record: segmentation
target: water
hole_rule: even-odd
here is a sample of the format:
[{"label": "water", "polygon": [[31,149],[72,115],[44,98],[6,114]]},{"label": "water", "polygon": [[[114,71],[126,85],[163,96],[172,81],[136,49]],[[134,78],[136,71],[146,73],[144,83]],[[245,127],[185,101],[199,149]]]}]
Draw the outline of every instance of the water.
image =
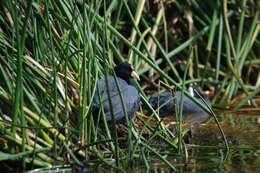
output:
[{"label": "water", "polygon": [[[192,127],[191,133],[191,137],[187,146],[188,152],[188,156],[186,159],[175,156],[167,155],[167,160],[171,162],[176,168],[178,172],[189,173],[201,172],[206,173],[218,172],[225,173],[260,173],[260,115],[254,112],[238,113],[229,114],[225,113],[218,116],[222,127],[226,135],[230,148],[229,154],[225,149],[222,137],[213,119],[212,119],[206,124],[202,124],[196,127]],[[161,160],[150,160],[149,163],[150,168],[148,172],[173,172]],[[112,172],[116,171],[98,164],[84,169],[77,170],[76,172]],[[128,170],[127,172],[147,172],[143,163],[136,161],[134,168]],[[65,167],[64,169],[60,168],[46,171],[46,169],[34,171],[39,172],[75,172],[75,168]]]}]

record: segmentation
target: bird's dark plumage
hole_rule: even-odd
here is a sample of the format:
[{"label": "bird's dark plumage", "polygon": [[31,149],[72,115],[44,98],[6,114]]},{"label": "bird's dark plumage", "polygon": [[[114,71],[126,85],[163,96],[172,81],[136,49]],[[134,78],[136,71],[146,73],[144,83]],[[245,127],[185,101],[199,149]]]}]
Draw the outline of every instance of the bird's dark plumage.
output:
[{"label": "bird's dark plumage", "polygon": [[[161,93],[157,93],[152,95],[149,100],[150,105],[155,109],[159,109],[159,115],[163,117],[173,115],[176,119],[176,112],[175,114],[176,109],[176,105],[180,104],[181,97],[181,93],[182,92],[178,91],[174,93],[173,94],[169,92]],[[183,118],[185,122],[192,123],[200,123],[206,120],[209,116],[207,112],[206,112],[198,105],[189,98],[187,96],[183,95]],[[190,87],[190,94],[203,104],[204,104],[203,99],[202,101],[201,96],[207,104],[211,105],[209,100],[201,94],[199,92],[197,88],[196,87],[192,87],[191,89]]]},{"label": "bird's dark plumage", "polygon": [[[119,63],[115,68],[115,72],[116,76],[108,76],[107,79],[108,85],[106,85],[106,83],[105,79],[100,79],[98,82],[98,87],[93,99],[93,106],[100,109],[103,104],[107,122],[112,120],[112,113],[111,108],[109,103],[109,99],[107,89],[108,89],[111,97],[112,107],[113,107],[113,111],[115,118],[116,121],[125,121],[125,116],[123,108],[123,104],[125,105],[127,116],[131,119],[136,111],[139,109],[140,99],[140,97],[138,91],[132,82],[132,79],[134,76],[138,78],[137,74],[134,71],[133,66],[126,62],[122,62],[124,63]],[[121,100],[119,92],[121,93],[123,100],[122,102]],[[100,94],[101,100],[99,98],[98,93],[98,89]],[[119,91],[117,86],[116,81],[118,82],[119,89]]]},{"label": "bird's dark plumage", "polygon": [[175,110],[174,109],[174,102],[173,98],[172,93],[168,92],[163,92],[165,93],[156,93],[151,96],[149,100],[150,105],[155,109],[159,108],[159,112],[160,116],[165,116],[169,115],[174,114]]}]

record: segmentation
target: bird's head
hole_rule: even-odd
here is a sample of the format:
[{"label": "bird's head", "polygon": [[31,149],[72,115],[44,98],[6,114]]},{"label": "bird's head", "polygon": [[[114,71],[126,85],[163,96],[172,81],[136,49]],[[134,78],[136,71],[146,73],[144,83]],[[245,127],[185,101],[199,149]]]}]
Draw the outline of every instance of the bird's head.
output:
[{"label": "bird's head", "polygon": [[116,76],[121,78],[123,79],[129,83],[129,79],[132,78],[137,78],[135,79],[140,80],[139,76],[138,75],[134,70],[134,69],[133,65],[132,65],[127,62],[122,62],[118,64],[115,67],[115,72]]}]

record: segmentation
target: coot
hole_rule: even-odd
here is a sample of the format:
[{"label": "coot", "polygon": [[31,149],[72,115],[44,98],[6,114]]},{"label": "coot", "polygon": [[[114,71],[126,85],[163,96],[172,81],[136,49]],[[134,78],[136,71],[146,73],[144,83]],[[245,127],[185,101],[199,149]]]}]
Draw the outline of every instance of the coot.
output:
[{"label": "coot", "polygon": [[[125,106],[127,115],[130,120],[138,109],[139,109],[140,97],[137,89],[134,82],[135,82],[133,78],[137,78],[139,81],[139,76],[134,70],[133,66],[127,62],[122,62],[118,64],[114,67],[115,76],[107,76],[107,86],[106,83],[105,78],[99,80],[97,90],[94,96],[92,106],[99,109],[103,106],[107,121],[112,121],[112,108],[113,106],[113,110],[114,116],[116,121],[120,121],[124,122],[126,121],[123,107],[123,103]],[[111,99],[112,106],[110,106],[109,100],[108,89]],[[121,92],[122,100],[121,100],[119,92]],[[118,83],[119,88],[117,87],[116,80]],[[99,90],[99,95],[98,93]],[[100,98],[99,96],[100,93]]]},{"label": "coot", "polygon": [[[151,96],[149,100],[150,105],[156,110],[159,109],[159,114],[161,117],[170,116],[174,116],[175,119],[176,117],[176,105],[180,105],[181,93],[182,92],[178,91],[174,93],[173,94],[169,92],[160,93],[156,93]],[[200,123],[208,119],[209,116],[207,112],[204,110],[187,96],[183,95],[183,118],[184,122],[191,123]],[[193,86],[189,88],[189,93],[194,97],[200,102],[203,104],[206,104],[202,101],[204,100],[210,107],[211,105],[209,99],[205,96],[200,93],[197,87],[198,86]]]}]

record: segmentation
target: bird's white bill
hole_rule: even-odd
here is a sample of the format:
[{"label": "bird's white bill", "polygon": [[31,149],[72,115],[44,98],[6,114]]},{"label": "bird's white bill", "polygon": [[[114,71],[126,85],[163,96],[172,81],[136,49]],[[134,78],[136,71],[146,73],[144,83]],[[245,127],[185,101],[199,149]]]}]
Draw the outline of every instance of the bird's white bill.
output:
[{"label": "bird's white bill", "polygon": [[132,71],[131,74],[132,77],[138,79],[136,80],[140,80],[139,75],[134,71]]},{"label": "bird's white bill", "polygon": [[195,93],[194,95],[194,89],[191,87],[188,88],[188,89],[191,96],[194,97]]}]

